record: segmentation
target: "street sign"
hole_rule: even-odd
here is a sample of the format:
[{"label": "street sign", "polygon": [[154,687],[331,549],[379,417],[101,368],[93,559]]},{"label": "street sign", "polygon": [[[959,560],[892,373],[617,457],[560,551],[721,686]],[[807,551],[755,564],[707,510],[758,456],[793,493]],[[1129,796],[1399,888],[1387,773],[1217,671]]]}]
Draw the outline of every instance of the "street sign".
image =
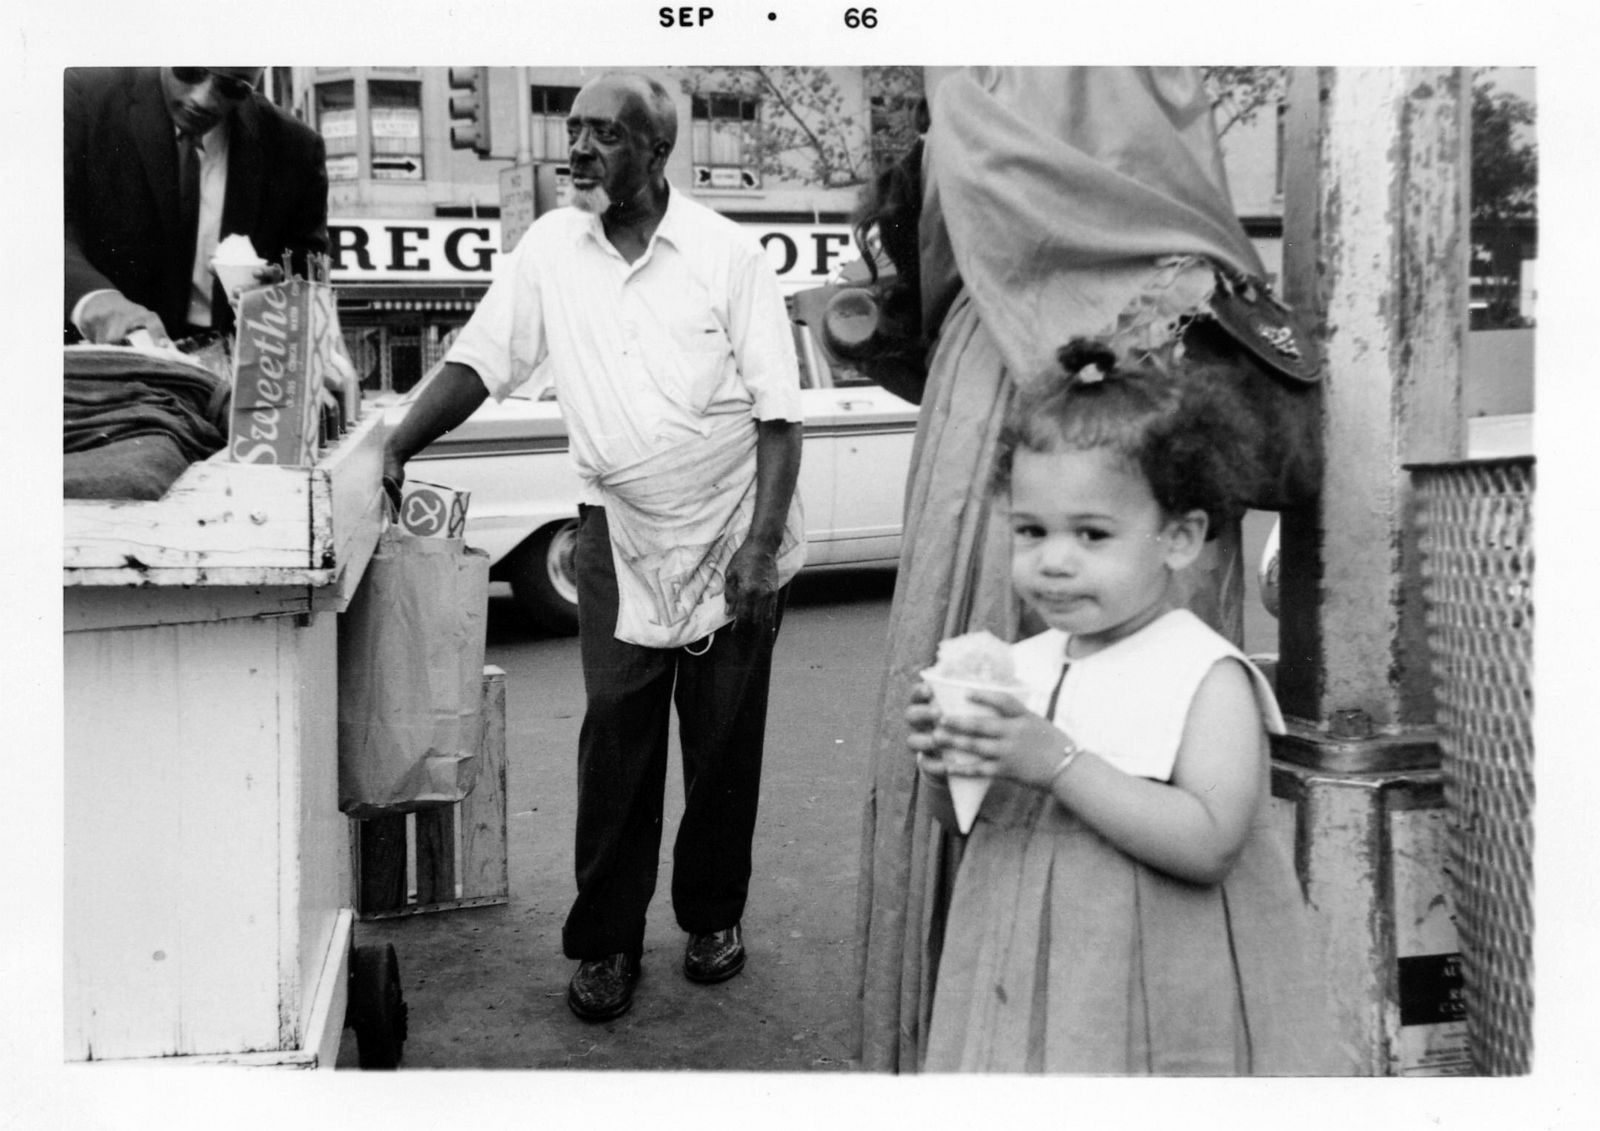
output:
[{"label": "street sign", "polygon": [[508,254],[512,250],[536,217],[535,192],[535,166],[521,165],[502,170],[500,174],[500,207],[501,251]]},{"label": "street sign", "polygon": [[422,180],[420,163],[410,156],[385,158],[374,157],[371,162],[373,179],[399,179]]},{"label": "street sign", "polygon": [[329,155],[326,160],[327,175],[331,181],[348,180],[357,179],[359,172],[358,159],[355,154]]}]

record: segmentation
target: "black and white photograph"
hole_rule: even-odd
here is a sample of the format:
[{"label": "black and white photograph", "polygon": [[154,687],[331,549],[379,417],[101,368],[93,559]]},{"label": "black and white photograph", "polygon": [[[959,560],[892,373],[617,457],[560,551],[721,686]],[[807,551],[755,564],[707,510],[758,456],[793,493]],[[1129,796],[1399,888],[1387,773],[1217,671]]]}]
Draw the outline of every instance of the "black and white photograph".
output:
[{"label": "black and white photograph", "polygon": [[[1593,603],[1580,433],[1595,398],[1571,324],[1586,255],[1594,128],[1579,108],[1592,15],[1437,5],[1092,11],[1023,4],[236,5],[206,13],[160,2],[147,13],[24,14],[12,66],[19,95],[14,194],[48,201],[43,217],[12,223],[25,315],[7,477],[25,487],[5,699],[17,709],[17,926],[4,945],[1,1127],[136,1127],[751,1120],[782,1126],[1043,1117],[1140,1128],[1153,1122],[1578,1127],[1596,1099],[1582,1066],[1594,889],[1585,869]],[[61,265],[62,503],[53,494],[54,285]],[[232,52],[278,65],[167,66]]]}]

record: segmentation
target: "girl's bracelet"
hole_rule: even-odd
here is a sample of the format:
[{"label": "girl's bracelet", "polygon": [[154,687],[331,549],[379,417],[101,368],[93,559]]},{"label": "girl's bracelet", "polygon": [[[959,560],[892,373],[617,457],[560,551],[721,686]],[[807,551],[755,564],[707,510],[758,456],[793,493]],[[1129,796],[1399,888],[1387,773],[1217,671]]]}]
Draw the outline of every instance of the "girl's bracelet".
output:
[{"label": "girl's bracelet", "polygon": [[1047,788],[1053,793],[1058,782],[1076,761],[1085,751],[1073,740],[1069,738],[1065,747],[1063,758],[1050,777]]}]

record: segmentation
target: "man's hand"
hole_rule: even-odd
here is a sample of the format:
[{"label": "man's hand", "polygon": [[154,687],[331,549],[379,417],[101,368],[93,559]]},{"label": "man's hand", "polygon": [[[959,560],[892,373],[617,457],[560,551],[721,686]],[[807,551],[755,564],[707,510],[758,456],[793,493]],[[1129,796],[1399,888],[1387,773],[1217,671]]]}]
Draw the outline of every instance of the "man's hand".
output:
[{"label": "man's hand", "polygon": [[404,460],[392,446],[392,442],[386,441],[383,452],[382,485],[395,513],[399,512],[401,501],[401,491],[405,478]]},{"label": "man's hand", "polygon": [[405,479],[404,464],[415,454],[437,438],[465,421],[487,397],[487,389],[474,369],[461,364],[447,361],[440,372],[422,388],[400,422],[389,434],[384,447],[382,475],[384,488],[397,511],[400,503],[400,491]]},{"label": "man's hand", "polygon": [[776,630],[777,593],[779,589],[776,551],[766,549],[751,541],[746,541],[730,559],[725,576],[724,596],[736,629],[748,629],[769,634]]},{"label": "man's hand", "polygon": [[117,344],[126,341],[131,334],[141,329],[148,331],[156,346],[167,347],[172,345],[171,338],[158,315],[115,291],[108,290],[94,295],[85,302],[79,318],[85,339],[93,344]]}]

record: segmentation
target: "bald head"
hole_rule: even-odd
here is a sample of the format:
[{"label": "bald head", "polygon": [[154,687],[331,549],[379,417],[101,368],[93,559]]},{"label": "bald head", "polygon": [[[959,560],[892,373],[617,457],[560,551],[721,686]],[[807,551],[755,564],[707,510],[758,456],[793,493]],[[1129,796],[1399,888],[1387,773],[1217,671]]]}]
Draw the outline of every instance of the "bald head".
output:
[{"label": "bald head", "polygon": [[678,128],[677,109],[668,91],[656,80],[646,75],[627,72],[618,72],[600,76],[587,84],[580,93],[606,91],[614,91],[625,96],[623,116],[628,126],[647,135],[653,141],[666,143],[668,153],[675,145]]}]

